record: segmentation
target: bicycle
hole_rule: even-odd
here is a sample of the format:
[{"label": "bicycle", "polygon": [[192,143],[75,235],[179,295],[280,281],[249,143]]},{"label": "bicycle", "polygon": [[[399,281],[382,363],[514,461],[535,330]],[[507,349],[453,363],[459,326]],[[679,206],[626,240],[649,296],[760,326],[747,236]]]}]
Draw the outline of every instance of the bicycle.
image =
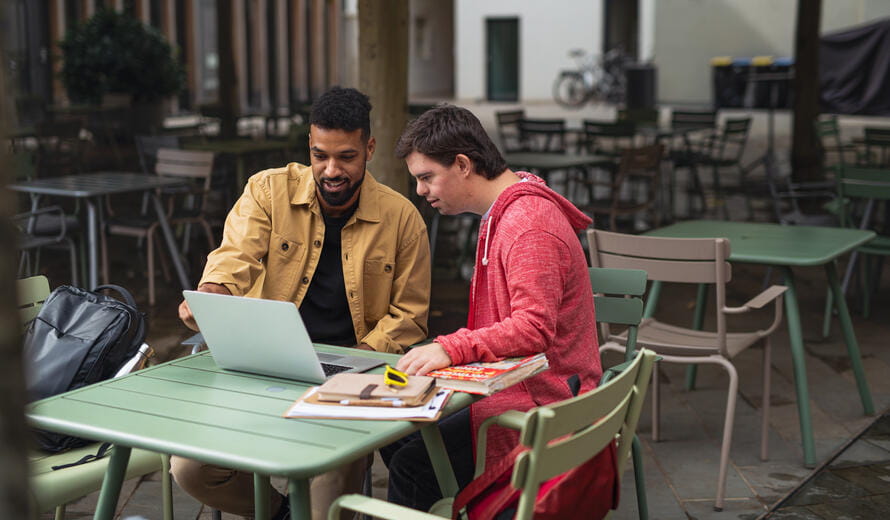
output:
[{"label": "bicycle", "polygon": [[572,49],[568,55],[575,60],[578,65],[577,69],[560,71],[553,87],[554,100],[560,105],[567,108],[579,108],[589,101],[616,103],[623,103],[626,89],[625,68],[629,60],[627,56],[618,47],[608,51],[600,57],[588,53],[582,49]]}]

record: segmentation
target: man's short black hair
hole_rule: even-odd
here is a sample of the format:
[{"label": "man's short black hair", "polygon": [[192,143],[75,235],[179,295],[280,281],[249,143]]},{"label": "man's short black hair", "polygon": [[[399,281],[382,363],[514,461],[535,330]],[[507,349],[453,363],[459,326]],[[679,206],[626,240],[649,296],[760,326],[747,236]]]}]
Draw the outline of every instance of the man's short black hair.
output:
[{"label": "man's short black hair", "polygon": [[368,96],[353,88],[343,88],[336,85],[320,96],[312,105],[309,122],[312,125],[328,130],[343,130],[349,132],[362,129],[362,140],[367,141],[370,136],[370,119],[369,114],[372,107]]},{"label": "man's short black hair", "polygon": [[467,109],[447,104],[441,104],[427,111],[409,123],[395,146],[395,155],[402,160],[415,151],[423,154],[447,168],[454,163],[457,154],[464,154],[471,160],[477,173],[488,179],[494,179],[507,169],[507,165],[501,153],[485,131],[479,119]]}]

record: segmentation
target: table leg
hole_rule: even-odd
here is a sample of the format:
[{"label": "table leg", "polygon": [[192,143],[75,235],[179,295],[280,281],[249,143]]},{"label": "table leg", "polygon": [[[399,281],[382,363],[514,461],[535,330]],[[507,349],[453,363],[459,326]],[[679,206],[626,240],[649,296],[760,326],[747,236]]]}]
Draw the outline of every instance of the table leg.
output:
[{"label": "table leg", "polygon": [[293,520],[311,520],[311,509],[310,484],[308,479],[293,479],[289,479],[288,486],[289,491],[288,496],[291,512],[289,517]]},{"label": "table leg", "polygon": [[808,389],[805,361],[805,352],[798,304],[792,270],[787,266],[781,266],[780,269],[787,289],[784,299],[789,336],[798,406],[801,435],[805,467],[814,467],[816,462]]},{"label": "table leg", "polygon": [[96,202],[88,197],[85,201],[87,208],[87,238],[88,258],[87,287],[90,291],[98,285],[98,208]]},{"label": "table leg", "polygon": [[267,520],[271,517],[270,508],[270,477],[254,473],[254,499],[255,513],[254,518],[258,520]]},{"label": "table leg", "polygon": [[174,236],[159,198],[156,193],[152,193],[153,204],[155,209],[163,236],[174,265],[180,284],[183,289],[193,289],[181,260]]},{"label": "table leg", "polygon": [[119,445],[115,445],[112,449],[111,455],[109,461],[103,481],[94,517],[94,520],[112,520],[114,516],[121,488],[125,477],[126,471],[130,456],[131,448]]},{"label": "table leg", "polygon": [[458,491],[458,485],[447,453],[440,430],[436,422],[430,422],[422,427],[421,434],[423,439],[443,497],[455,497]]},{"label": "table leg", "polygon": [[842,288],[839,283],[836,268],[834,262],[827,262],[824,267],[834,299],[845,340],[849,357],[856,381],[865,415],[874,415],[874,407],[863,369],[860,352]]}]

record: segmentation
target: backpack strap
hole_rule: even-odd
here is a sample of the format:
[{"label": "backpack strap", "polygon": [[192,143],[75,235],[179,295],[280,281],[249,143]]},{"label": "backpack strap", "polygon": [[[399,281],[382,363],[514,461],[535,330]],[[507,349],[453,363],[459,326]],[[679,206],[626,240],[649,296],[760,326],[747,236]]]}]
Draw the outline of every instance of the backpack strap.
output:
[{"label": "backpack strap", "polygon": [[125,288],[121,286],[113,284],[103,284],[95,287],[92,292],[99,292],[106,289],[114,290],[123,296],[125,302],[135,309],[138,308],[134,298],[130,292]]},{"label": "backpack strap", "polygon": [[84,464],[101,458],[105,456],[112,445],[110,442],[106,442],[101,444],[99,448],[95,454],[89,454],[74,462],[66,464],[54,466],[51,467],[52,470],[58,470]]}]

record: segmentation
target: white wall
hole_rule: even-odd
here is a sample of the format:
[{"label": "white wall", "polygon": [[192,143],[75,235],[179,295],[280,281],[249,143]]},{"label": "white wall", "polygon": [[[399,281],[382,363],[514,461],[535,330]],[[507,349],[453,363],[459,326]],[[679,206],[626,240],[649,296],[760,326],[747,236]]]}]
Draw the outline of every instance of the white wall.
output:
[{"label": "white wall", "polygon": [[598,52],[602,45],[602,0],[536,0],[528,1],[494,0],[455,0],[455,98],[461,100],[482,100],[486,94],[486,48],[485,19],[491,17],[519,17],[519,44],[520,66],[519,90],[520,102],[552,99],[551,87],[560,69],[574,68],[574,63],[567,53],[572,47]]},{"label": "white wall", "polygon": [[[661,102],[708,104],[712,102],[710,57],[719,56],[747,57],[760,55],[793,56],[797,0],[656,0],[655,8],[654,62],[658,68],[658,97]],[[890,15],[890,0],[823,0],[822,32],[830,32]]]}]

